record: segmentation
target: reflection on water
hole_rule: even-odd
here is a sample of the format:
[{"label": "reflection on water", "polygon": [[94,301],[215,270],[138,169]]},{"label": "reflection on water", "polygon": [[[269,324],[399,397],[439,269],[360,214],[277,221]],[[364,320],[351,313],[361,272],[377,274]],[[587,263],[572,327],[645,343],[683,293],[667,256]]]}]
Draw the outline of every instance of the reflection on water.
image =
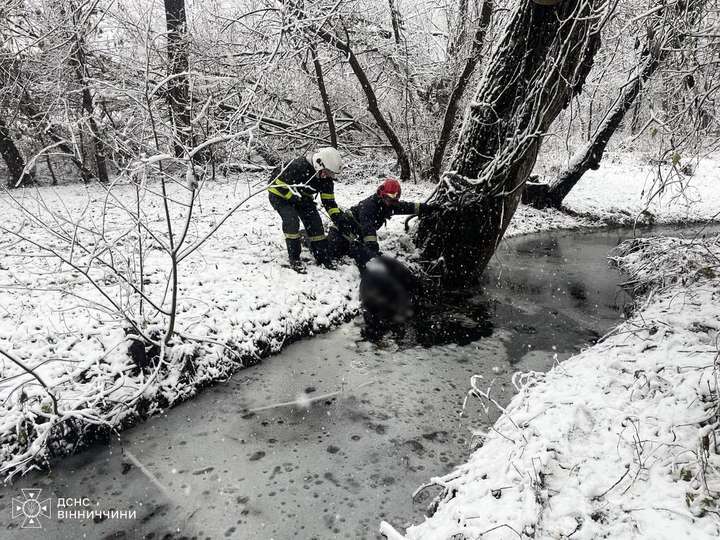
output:
[{"label": "reflection on water", "polygon": [[[470,403],[464,418],[459,415],[471,375],[482,374],[496,399],[505,404],[514,393],[510,380],[514,370],[544,370],[591,343],[618,321],[628,298],[616,285],[620,276],[606,265],[606,253],[628,233],[613,232],[543,234],[504,242],[482,286],[474,290],[446,294],[437,305],[424,307],[403,334],[372,344],[362,339],[358,320],[333,332],[291,345],[283,353],[204,391],[198,397],[126,432],[110,446],[100,445],[55,465],[51,474],[34,474],[0,491],[0,523],[4,538],[277,538],[375,538],[379,521],[384,519],[399,528],[421,519],[432,489],[413,502],[409,495],[432,476],[445,474],[467,458],[474,429],[487,429],[497,413],[486,416],[477,403]],[[43,497],[87,497],[103,509],[136,510],[137,520],[47,520],[42,531],[19,529],[20,521],[10,518],[10,501],[25,487],[43,488]]]},{"label": "reflection on water", "polygon": [[[618,287],[618,273],[606,265],[607,252],[626,237],[620,232],[598,232],[589,234],[570,233],[527,237],[503,243],[481,286],[474,289],[444,293],[442,298],[420,303],[413,318],[404,330],[392,336],[401,347],[417,346],[430,347],[451,343],[463,346],[492,335],[495,328],[510,329],[517,335],[539,334],[536,339],[541,348],[556,346],[555,350],[570,351],[598,339],[600,331],[610,326],[632,303],[631,297]],[[570,331],[570,335],[561,341],[557,339],[559,329]]]}]

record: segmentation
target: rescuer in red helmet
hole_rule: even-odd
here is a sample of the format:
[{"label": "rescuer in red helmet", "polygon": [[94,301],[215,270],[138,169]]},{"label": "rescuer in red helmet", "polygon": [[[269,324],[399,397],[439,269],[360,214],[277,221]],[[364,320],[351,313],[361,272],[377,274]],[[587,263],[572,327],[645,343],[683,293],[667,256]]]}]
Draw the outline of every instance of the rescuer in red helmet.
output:
[{"label": "rescuer in red helmet", "polygon": [[353,252],[353,245],[359,241],[363,246],[365,254],[361,259],[367,259],[380,253],[377,231],[383,224],[394,215],[422,215],[430,213],[437,209],[434,205],[416,202],[401,201],[401,184],[396,178],[386,178],[378,187],[375,194],[363,200],[344,213],[349,216],[354,236],[340,231],[335,227],[331,227],[328,236],[328,240],[333,257],[338,258],[349,254],[358,260],[357,254]]}]

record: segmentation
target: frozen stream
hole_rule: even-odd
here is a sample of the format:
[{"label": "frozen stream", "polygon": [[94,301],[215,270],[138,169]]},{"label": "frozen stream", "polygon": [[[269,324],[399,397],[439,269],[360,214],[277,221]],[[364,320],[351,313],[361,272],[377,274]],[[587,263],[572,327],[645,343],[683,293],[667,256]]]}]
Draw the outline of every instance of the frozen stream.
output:
[{"label": "frozen stream", "polygon": [[[32,474],[0,490],[1,538],[46,538],[76,540],[82,538],[375,538],[382,518],[400,529],[421,519],[433,489],[413,503],[411,493],[431,477],[444,474],[466,459],[471,447],[471,431],[495,420],[495,411],[488,418],[478,404],[471,401],[464,418],[458,417],[471,375],[482,374],[501,403],[506,403],[513,394],[510,378],[514,370],[543,370],[587,346],[619,321],[628,298],[616,285],[622,279],[605,261],[608,250],[630,234],[626,229],[585,233],[559,232],[527,236],[505,242],[488,275],[485,287],[460,297],[453,297],[397,340],[387,339],[377,345],[361,340],[359,323],[351,323],[329,333],[290,345],[284,352],[201,393],[198,397],[123,433],[121,442],[99,445],[56,464],[52,472]],[[11,518],[11,499],[28,487],[42,488],[42,497],[53,500],[52,518],[43,520],[43,530],[20,529],[21,520]],[[88,498],[101,509],[135,510],[137,519],[57,520],[56,498]],[[298,400],[300,405],[281,405]]]}]

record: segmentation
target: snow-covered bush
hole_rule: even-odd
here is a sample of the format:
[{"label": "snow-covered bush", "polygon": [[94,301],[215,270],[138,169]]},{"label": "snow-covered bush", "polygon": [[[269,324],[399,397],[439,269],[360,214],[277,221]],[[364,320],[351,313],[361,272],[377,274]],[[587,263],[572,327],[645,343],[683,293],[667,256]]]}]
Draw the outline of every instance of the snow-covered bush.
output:
[{"label": "snow-covered bush", "polygon": [[630,239],[619,245],[609,259],[622,270],[630,275],[631,279],[624,284],[639,293],[644,293],[654,288],[665,287],[677,283],[688,285],[702,278],[714,278],[720,271],[720,260],[717,255],[720,250],[720,235],[708,235],[699,233],[695,238],[656,237]]}]

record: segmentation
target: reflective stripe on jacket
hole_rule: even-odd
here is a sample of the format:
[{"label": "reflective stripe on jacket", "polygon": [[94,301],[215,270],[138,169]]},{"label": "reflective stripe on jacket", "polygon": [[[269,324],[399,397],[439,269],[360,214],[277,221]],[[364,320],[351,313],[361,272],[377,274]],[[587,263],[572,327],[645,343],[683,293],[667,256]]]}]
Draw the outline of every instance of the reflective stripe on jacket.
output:
[{"label": "reflective stripe on jacket", "polygon": [[309,160],[304,157],[298,157],[285,166],[276,167],[272,173],[268,189],[272,195],[290,201],[294,195],[307,198],[315,198],[319,193],[322,204],[332,219],[341,213],[335,201],[333,178],[320,178]]},{"label": "reflective stripe on jacket", "polygon": [[393,205],[386,205],[377,194],[373,195],[363,200],[351,208],[350,212],[359,228],[359,236],[363,243],[375,251],[379,251],[379,247],[377,239],[377,230],[384,225],[387,220],[394,215],[416,215],[423,211],[425,205],[420,203],[401,201]]}]

